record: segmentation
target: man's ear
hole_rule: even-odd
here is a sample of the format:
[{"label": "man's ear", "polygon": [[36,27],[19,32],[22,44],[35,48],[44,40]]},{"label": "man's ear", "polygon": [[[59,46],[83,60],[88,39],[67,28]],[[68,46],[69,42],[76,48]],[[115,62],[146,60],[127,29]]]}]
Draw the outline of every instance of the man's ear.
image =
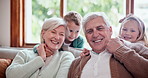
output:
[{"label": "man's ear", "polygon": [[111,36],[113,32],[112,31],[112,26],[110,26],[109,31],[111,32]]}]

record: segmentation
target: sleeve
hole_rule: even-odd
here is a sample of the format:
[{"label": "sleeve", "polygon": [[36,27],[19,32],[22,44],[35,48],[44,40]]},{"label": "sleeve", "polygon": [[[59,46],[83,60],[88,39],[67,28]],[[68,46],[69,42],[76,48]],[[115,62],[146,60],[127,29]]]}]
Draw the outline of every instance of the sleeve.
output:
[{"label": "sleeve", "polygon": [[69,52],[71,52],[75,57],[75,58],[80,56],[81,52],[82,54],[83,49],[77,48],[69,47]]},{"label": "sleeve", "polygon": [[36,44],[33,48],[33,52],[35,53],[38,53],[37,48],[39,45],[38,43],[37,46]]},{"label": "sleeve", "polygon": [[[115,58],[119,60],[121,64],[122,63],[129,72],[130,70],[130,72],[134,77],[141,78],[148,78],[148,73],[147,75],[148,71],[148,66],[147,68],[148,64],[148,59],[144,57],[148,57],[148,49],[146,50],[142,50],[142,49],[137,52],[136,51],[136,50],[128,48],[129,47],[123,46],[118,49],[117,50],[114,54]],[[144,52],[139,52],[142,51]],[[140,53],[142,54],[139,54]]]},{"label": "sleeve", "polygon": [[84,40],[83,37],[79,36],[78,44],[77,47],[79,48],[83,48],[84,44]]},{"label": "sleeve", "polygon": [[72,62],[75,58],[74,57],[70,52],[64,52],[64,54],[60,67],[58,72],[56,78],[67,78],[69,69]]},{"label": "sleeve", "polygon": [[83,37],[80,36],[72,42],[70,46],[70,47],[77,48],[83,48],[84,44],[84,40]]},{"label": "sleeve", "polygon": [[44,62],[40,56],[35,57],[35,58],[30,61],[26,60],[28,59],[28,55],[27,54],[25,54],[29,52],[24,53],[26,52],[19,52],[13,60],[12,64],[6,69],[6,77],[9,78],[29,78],[34,72],[35,74],[35,70],[36,71],[45,64],[44,63]]}]

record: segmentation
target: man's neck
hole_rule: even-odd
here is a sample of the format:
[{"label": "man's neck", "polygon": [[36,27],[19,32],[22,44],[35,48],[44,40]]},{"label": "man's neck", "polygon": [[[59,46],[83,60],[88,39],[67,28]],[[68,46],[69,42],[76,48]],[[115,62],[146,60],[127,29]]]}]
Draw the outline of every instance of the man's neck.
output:
[{"label": "man's neck", "polygon": [[103,50],[91,50],[94,52],[98,54],[104,51],[106,49],[101,49]]}]

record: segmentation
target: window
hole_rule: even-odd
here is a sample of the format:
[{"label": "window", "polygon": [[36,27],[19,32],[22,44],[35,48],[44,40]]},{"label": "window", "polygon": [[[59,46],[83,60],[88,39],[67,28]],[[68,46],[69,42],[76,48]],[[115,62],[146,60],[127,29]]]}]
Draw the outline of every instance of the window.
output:
[{"label": "window", "polygon": [[[132,8],[131,4],[133,0],[92,0],[77,0],[73,1],[69,0],[32,0],[33,1],[27,0],[11,0],[11,46],[14,47],[32,47],[32,45],[34,45],[40,41],[35,39],[40,39],[39,36],[37,37],[34,37],[37,35],[40,33],[40,30],[37,30],[41,28],[43,22],[46,18],[46,17],[48,18],[52,16],[58,16],[60,15],[62,17],[66,11],[74,10],[82,14],[82,16],[87,13],[93,11],[102,11],[106,12],[111,21],[111,23],[115,26],[117,26],[118,20],[126,14],[132,12],[131,8]],[[33,32],[34,35],[35,36],[32,36],[26,35],[26,33],[30,33],[28,32]],[[33,13],[31,14],[26,11],[32,10],[34,9],[36,10],[31,12]],[[112,19],[116,14],[117,18],[116,20]],[[29,6],[29,4],[33,4],[31,5],[35,7],[33,7]],[[30,28],[30,26],[28,25],[30,25],[35,28]],[[32,18],[31,16],[25,17],[28,15],[32,15]],[[27,20],[31,20],[33,22],[28,21],[27,23]],[[45,11],[43,13],[41,10],[41,9]],[[29,39],[27,41],[27,37],[32,39]],[[125,5],[125,1],[126,1],[126,6]],[[80,3],[79,5],[77,4]],[[125,10],[125,6],[126,8]],[[31,24],[32,22],[32,26]],[[48,2],[45,2],[46,1]],[[89,3],[91,4],[88,4]],[[45,12],[47,13],[44,13]],[[37,16],[34,16],[35,15]],[[39,26],[36,26],[37,25]],[[33,37],[33,38],[30,37]]]},{"label": "window", "polygon": [[27,43],[39,43],[40,41],[40,37],[39,33],[40,35],[42,25],[45,19],[46,20],[47,18],[54,17],[59,17],[60,15],[60,1],[58,0],[25,0],[25,17],[26,15],[25,19],[26,17],[25,22],[25,38],[26,36],[25,41]]},{"label": "window", "polygon": [[[148,25],[147,27],[148,23],[148,13],[147,15],[148,9],[148,1],[143,0],[139,1],[140,0],[135,0],[134,5],[135,3],[134,10],[134,14],[137,16],[144,22],[146,29],[147,32],[145,33],[148,33]],[[148,34],[147,35],[148,37]]]}]

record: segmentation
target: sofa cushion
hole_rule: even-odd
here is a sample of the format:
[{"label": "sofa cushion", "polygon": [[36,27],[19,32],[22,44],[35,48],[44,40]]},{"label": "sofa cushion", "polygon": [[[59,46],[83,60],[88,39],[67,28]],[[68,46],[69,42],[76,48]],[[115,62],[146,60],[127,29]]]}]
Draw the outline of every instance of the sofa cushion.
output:
[{"label": "sofa cushion", "polygon": [[10,59],[0,59],[0,78],[6,78],[5,72],[6,72],[7,67],[11,64],[12,60]]}]

